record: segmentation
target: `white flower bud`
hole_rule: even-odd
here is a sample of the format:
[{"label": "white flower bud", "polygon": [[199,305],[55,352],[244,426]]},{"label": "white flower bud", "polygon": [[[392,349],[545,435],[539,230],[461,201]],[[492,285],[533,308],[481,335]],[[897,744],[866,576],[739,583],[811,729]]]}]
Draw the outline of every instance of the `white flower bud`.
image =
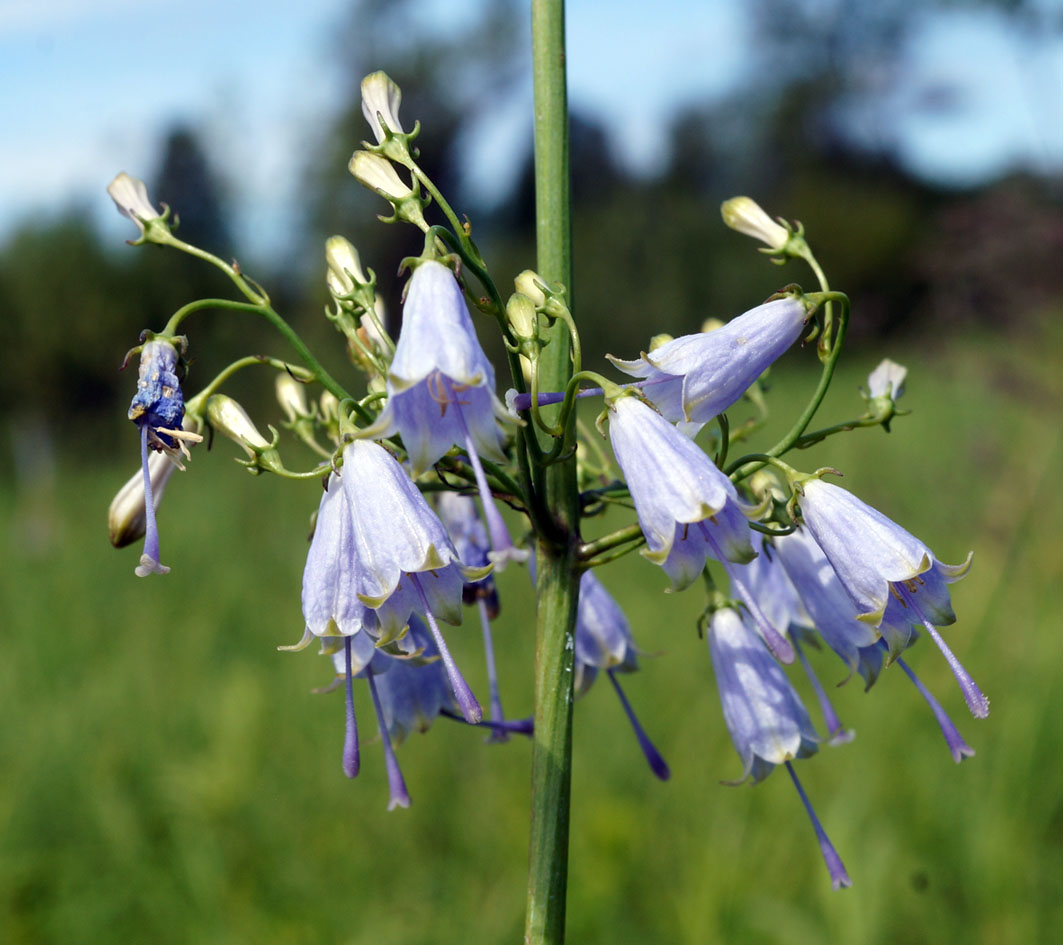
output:
[{"label": "white flower bud", "polygon": [[517,292],[531,299],[537,308],[541,308],[546,303],[546,297],[539,285],[547,285],[547,281],[537,273],[531,270],[524,270],[514,280]]},{"label": "white flower bud", "polygon": [[740,196],[726,201],[721,205],[721,211],[724,222],[730,228],[761,241],[774,250],[781,250],[790,239],[790,231],[774,220],[750,197]]},{"label": "white flower bud", "polygon": [[381,125],[381,118],[390,133],[402,134],[403,130],[398,118],[398,113],[401,100],[401,90],[382,70],[366,76],[361,82],[362,107],[363,113],[372,130],[378,144],[382,144],[385,138],[384,130]]},{"label": "white flower bud", "polygon": [[[144,537],[146,529],[145,506],[145,488],[143,471],[139,468],[121,488],[112,500],[108,512],[109,541],[117,548],[124,547]],[[160,503],[167,483],[178,465],[162,452],[152,452],[148,457],[148,466],[152,487],[153,500],[156,506]]]},{"label": "white flower bud", "polygon": [[535,304],[530,298],[518,292],[510,296],[506,306],[506,317],[515,337],[522,341],[534,341],[537,337],[538,321]]},{"label": "white flower bud", "polygon": [[149,199],[146,186],[143,181],[122,172],[109,184],[107,191],[115,203],[119,212],[133,221],[141,232],[145,230],[144,222],[160,218],[161,214],[153,207]]},{"label": "white flower bud", "polygon": [[390,162],[386,158],[374,153],[360,150],[355,152],[349,163],[349,169],[353,176],[364,186],[378,193],[390,201],[395,202],[403,200],[413,194],[412,188],[403,182]]},{"label": "white flower bud", "polygon": [[278,402],[290,423],[294,423],[298,419],[309,417],[310,411],[304,385],[286,372],[277,373],[275,384],[275,391]]},{"label": "white flower bud", "polygon": [[244,449],[253,458],[256,449],[268,449],[271,444],[259,432],[244,409],[233,399],[225,395],[215,394],[208,399],[206,411],[209,424],[216,430],[230,438]]},{"label": "white flower bud", "polygon": [[868,378],[868,388],[870,397],[875,398],[888,395],[894,402],[904,393],[904,386],[907,373],[907,368],[887,358],[881,361]]},{"label": "white flower bud", "polygon": [[363,285],[369,282],[361,267],[359,255],[355,247],[345,237],[337,235],[327,238],[325,246],[328,271],[326,279],[330,293],[335,297],[349,296],[354,290],[356,282]]}]

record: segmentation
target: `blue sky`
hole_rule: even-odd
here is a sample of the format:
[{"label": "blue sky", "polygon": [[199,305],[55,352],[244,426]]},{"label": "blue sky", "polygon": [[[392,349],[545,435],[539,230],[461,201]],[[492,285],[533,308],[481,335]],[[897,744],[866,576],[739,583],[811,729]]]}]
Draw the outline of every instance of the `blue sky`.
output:
[{"label": "blue sky", "polygon": [[[260,0],[254,4],[204,0],[0,0],[0,238],[27,213],[47,213],[82,198],[109,235],[128,236],[103,191],[119,169],[144,177],[155,171],[158,134],[176,118],[203,126],[235,199],[244,233],[273,233],[298,204],[298,170],[307,159],[305,142],[336,107],[343,90],[330,38],[347,5],[341,0]],[[922,80],[903,94],[887,90],[864,122],[872,140],[888,128],[905,160],[916,170],[946,181],[975,182],[1010,166],[1029,166],[1046,172],[1063,170],[1063,39],[1011,42],[990,11],[929,20],[905,55]],[[745,24],[739,0],[669,0],[648,6],[644,0],[568,0],[571,101],[595,110],[606,120],[627,164],[649,173],[660,155],[661,137],[655,131],[674,108],[693,99],[722,94],[742,79]],[[513,148],[526,130],[525,116],[502,118],[493,133]],[[945,115],[918,100],[948,93],[957,104]],[[458,5],[427,0],[428,16],[454,18]],[[486,185],[499,187],[499,175],[485,166]],[[639,69],[617,67],[623,61],[639,63]],[[259,238],[261,248],[271,248],[270,238]]]}]

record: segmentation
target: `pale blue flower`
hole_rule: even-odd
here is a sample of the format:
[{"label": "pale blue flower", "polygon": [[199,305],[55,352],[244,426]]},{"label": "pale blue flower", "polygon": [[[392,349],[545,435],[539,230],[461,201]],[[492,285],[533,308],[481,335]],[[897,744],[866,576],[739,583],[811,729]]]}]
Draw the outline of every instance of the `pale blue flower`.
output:
[{"label": "pale blue flower", "polygon": [[955,619],[946,585],[961,578],[969,568],[970,556],[964,564],[953,566],[937,561],[927,546],[885,516],[841,488],[817,479],[803,483],[798,497],[801,512],[811,534],[822,549],[857,608],[858,619],[879,630],[888,640],[891,633],[906,641],[913,626],[924,627],[947,660],[973,716],[987,717],[990,703],[938,633],[936,626],[950,625]]},{"label": "pale blue flower", "polygon": [[460,287],[452,271],[437,261],[423,260],[416,266],[409,282],[403,312],[403,324],[387,379],[387,403],[377,422],[362,435],[381,439],[398,432],[408,453],[413,478],[418,477],[456,445],[465,449],[473,468],[493,547],[501,565],[508,558],[520,560],[525,556],[515,550],[504,523],[493,502],[480,457],[505,463],[499,420],[517,422],[496,396],[494,369],[480,345]]},{"label": "pale blue flower", "polygon": [[453,624],[461,623],[462,588],[465,580],[484,576],[482,570],[468,569],[461,561],[442,523],[394,457],[378,444],[367,440],[355,440],[344,448],[341,482],[350,512],[352,553],[357,565],[354,569],[354,593],[365,604],[377,611],[385,642],[400,634],[413,610],[425,616],[466,720],[477,723],[482,716],[480,706],[457,668],[436,622],[437,617]]},{"label": "pale blue flower", "polygon": [[617,368],[632,376],[643,379],[640,386],[644,394],[669,421],[704,424],[733,405],[765,370],[799,338],[811,312],[800,297],[791,296],[765,303],[735,318],[722,327],[711,331],[676,338],[638,359],[627,361],[608,356]]},{"label": "pale blue flower", "polygon": [[777,765],[786,765],[811,820],[835,890],[851,883],[845,868],[825,833],[794,771],[791,761],[815,753],[819,741],[807,712],[781,668],[735,609],[725,607],[715,611],[709,622],[707,638],[726,724],[743,766],[743,780],[752,776],[754,783],[764,780]]},{"label": "pale blue flower", "polygon": [[645,757],[653,772],[660,780],[667,780],[670,776],[669,767],[649,738],[638,719],[617,678],[618,672],[632,672],[638,669],[637,653],[628,621],[619,605],[591,571],[587,571],[581,576],[575,638],[575,668],[574,689],[577,696],[584,694],[591,686],[599,670],[605,671],[619,698]]},{"label": "pale blue flower", "polygon": [[[638,397],[627,393],[610,404],[609,432],[614,454],[623,472],[647,545],[642,554],[665,570],[677,591],[686,587],[700,575],[708,556],[720,562],[736,586],[743,585],[743,578],[731,564],[749,562],[755,555],[744,507],[733,484],[695,444]],[[749,597],[756,625],[773,651],[788,663],[794,659],[792,648]]]}]

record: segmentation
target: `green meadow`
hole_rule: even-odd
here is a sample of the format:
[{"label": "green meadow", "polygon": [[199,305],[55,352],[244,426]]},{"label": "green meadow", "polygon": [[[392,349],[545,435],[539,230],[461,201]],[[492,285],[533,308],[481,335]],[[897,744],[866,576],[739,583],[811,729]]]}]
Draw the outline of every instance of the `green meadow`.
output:
[{"label": "green meadow", "polygon": [[[342,694],[311,692],[332,679],[331,663],[314,652],[278,653],[302,635],[299,596],[308,525],[321,486],[245,475],[226,441],[196,451],[188,471],[172,479],[159,515],[166,577],[134,578],[137,551],[109,547],[104,516],[112,494],[137,466],[136,436],[130,426],[127,453],[63,455],[55,475],[0,480],[4,545],[0,581],[0,939],[5,945],[103,943],[474,945],[520,941],[523,927],[530,743],[484,744],[483,733],[444,719],[397,750],[414,806],[388,814],[384,765],[366,690],[355,689],[363,742],[363,773],[353,782],[341,774]],[[853,889],[832,893],[809,823],[784,772],[755,787],[722,787],[741,770],[721,718],[708,653],[696,629],[702,593],[666,594],[664,574],[634,554],[600,575],[626,609],[645,658],[625,689],[673,772],[667,784],[651,777],[611,688],[601,680],[577,706],[568,930],[572,943],[860,943],[864,945],[958,941],[996,945],[1054,942],[1063,923],[1063,623],[1059,321],[1014,334],[930,335],[848,355],[817,421],[834,423],[862,412],[857,388],[882,355],[910,366],[905,409],[888,436],[878,429],[850,432],[793,457],[794,465],[838,467],[845,485],[919,536],[948,563],[975,552],[973,571],[952,591],[958,622],[945,636],[993,702],[989,720],[972,720],[942,657],[924,638],[909,659],[978,753],[955,766],[927,706],[896,668],[865,695],[857,679],[831,693],[855,739],[798,764],[802,780],[853,879]],[[495,630],[507,714],[530,713],[533,624],[527,574],[513,568],[499,578],[504,610]],[[814,383],[812,352],[790,354],[771,371],[774,426],[750,446],[764,446],[798,409]],[[478,624],[473,613],[447,636],[477,694],[486,695]],[[813,657],[825,683],[841,682],[840,664],[823,652]]]}]

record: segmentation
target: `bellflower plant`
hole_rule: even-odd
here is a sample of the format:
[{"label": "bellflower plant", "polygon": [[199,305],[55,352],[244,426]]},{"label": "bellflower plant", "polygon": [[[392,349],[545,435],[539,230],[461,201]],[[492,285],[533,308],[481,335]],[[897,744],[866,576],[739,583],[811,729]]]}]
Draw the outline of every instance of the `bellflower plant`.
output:
[{"label": "bellflower plant", "polygon": [[[493,731],[532,735],[526,943],[559,945],[564,937],[575,698],[604,670],[619,697],[654,773],[663,780],[670,772],[637,720],[618,679],[639,665],[629,622],[600,575],[636,549],[665,572],[675,593],[704,587],[703,621],[726,724],[748,777],[758,782],[784,764],[811,818],[834,888],[849,885],[849,876],[811,808],[792,763],[816,751],[819,740],[782,664],[800,659],[818,695],[833,744],[848,737],[802,646],[821,637],[846,668],[871,683],[896,662],[928,702],[956,761],[974,753],[906,661],[911,643],[924,631],[940,646],[975,716],[986,716],[989,704],[936,630],[955,621],[947,588],[967,567],[941,564],[924,544],[848,492],[788,465],[801,448],[891,424],[905,382],[904,368],[886,361],[872,373],[857,415],[825,427],[813,425],[843,351],[850,315],[849,298],[831,289],[800,224],[772,217],[748,197],[724,204],[724,223],[762,242],[773,264],[799,266],[819,287],[807,292],[793,282],[724,325],[706,322],[701,311],[682,316],[706,330],[672,337],[680,323],[646,325],[646,353],[634,360],[612,359],[620,380],[585,369],[580,310],[573,307],[561,0],[534,3],[538,259],[520,263],[508,297],[472,236],[474,222],[457,211],[419,160],[419,121],[399,122],[401,90],[381,71],[362,83],[362,107],[372,138],[353,151],[348,170],[391,205],[385,224],[414,227],[424,248],[418,258],[384,260],[381,272],[409,271],[398,337],[391,339],[370,257],[339,233],[326,241],[322,277],[331,297],[326,313],[349,357],[335,377],[236,260],[183,242],[136,178],[119,174],[108,191],[145,241],[191,256],[226,276],[235,297],[191,300],[141,339],[138,387],[129,411],[140,436],[142,473],[122,489],[108,512],[111,538],[119,546],[145,536],[138,574],[162,573],[155,509],[171,469],[204,432],[234,440],[249,474],[282,477],[305,490],[307,513],[318,507],[301,582],[302,639],[291,650],[318,640],[345,693],[344,773],[353,778],[361,766],[353,680],[364,680],[374,706],[389,779],[389,809],[409,806],[410,796],[393,745],[441,715]],[[261,319],[289,346],[292,362],[255,351],[221,366],[186,403],[183,390],[186,326],[206,311]],[[761,442],[770,396],[762,374],[799,341],[814,341],[794,355],[818,363],[818,379],[776,442]],[[533,718],[504,720],[491,622],[509,624],[497,635],[499,655],[535,630]],[[439,626],[461,623],[464,602],[479,610],[491,699],[487,721]],[[280,419],[254,421],[226,390],[235,372],[273,373]],[[493,570],[534,550],[535,606],[497,608],[509,577]],[[602,397],[608,445],[579,416],[579,401]],[[638,633],[655,633],[665,652],[689,643],[666,616]],[[727,412],[744,397],[757,415],[732,428]],[[491,331],[505,364],[493,365],[479,339]],[[496,396],[497,371],[505,373],[508,410]],[[513,547],[511,526],[528,550]],[[207,367],[216,353],[197,352]]]}]

